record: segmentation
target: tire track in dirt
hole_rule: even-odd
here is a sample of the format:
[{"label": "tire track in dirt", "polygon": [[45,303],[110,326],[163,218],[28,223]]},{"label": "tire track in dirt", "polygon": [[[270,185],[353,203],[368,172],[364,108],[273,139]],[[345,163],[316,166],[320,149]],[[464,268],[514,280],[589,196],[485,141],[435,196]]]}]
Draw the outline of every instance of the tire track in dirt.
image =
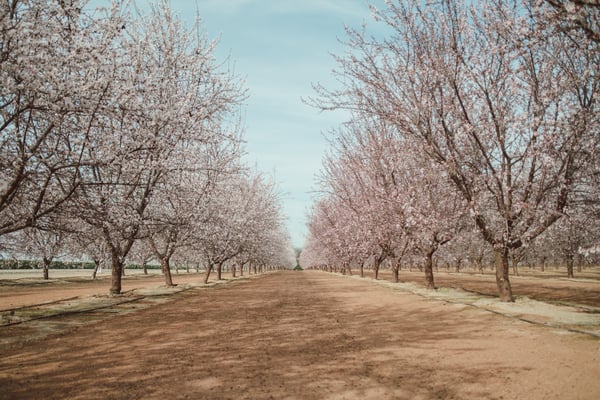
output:
[{"label": "tire track in dirt", "polygon": [[0,399],[97,399],[411,399],[509,399],[598,398],[600,394],[597,378],[600,373],[600,342],[573,335],[564,336],[465,306],[428,301],[417,296],[319,272],[280,272],[247,281],[236,281],[224,286],[186,291],[171,301],[143,310],[75,328],[61,335],[26,344],[6,352],[0,360]]}]

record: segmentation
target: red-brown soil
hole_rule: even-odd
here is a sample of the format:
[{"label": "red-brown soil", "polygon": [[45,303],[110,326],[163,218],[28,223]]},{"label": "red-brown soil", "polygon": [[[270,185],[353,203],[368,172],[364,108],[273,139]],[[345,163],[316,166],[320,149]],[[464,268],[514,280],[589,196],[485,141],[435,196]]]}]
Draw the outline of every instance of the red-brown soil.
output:
[{"label": "red-brown soil", "polygon": [[[537,300],[600,307],[600,275],[594,270],[573,279],[567,279],[565,274],[561,276],[556,273],[534,274],[523,273],[519,276],[510,276],[511,284],[515,296],[527,296]],[[494,274],[488,272],[484,274],[474,273],[455,273],[443,271],[434,272],[435,286],[442,287],[459,288],[480,293],[491,296],[497,296],[497,289]],[[410,271],[401,271],[398,278],[402,282],[411,282],[424,285],[425,279],[423,272]],[[381,279],[391,281],[392,277],[390,271],[384,270],[379,273]],[[365,270],[365,277],[373,277],[372,272]],[[352,271],[355,276],[359,271]]]},{"label": "red-brown soil", "polygon": [[[104,275],[95,280],[82,277],[71,277],[46,281],[38,279],[19,279],[13,280],[7,279],[0,281],[0,311],[34,304],[38,304],[60,300],[65,298],[98,295],[108,295],[110,287],[110,275]],[[164,285],[166,279],[161,275],[152,274],[150,275],[128,275],[122,278],[122,291],[126,292],[139,289]],[[173,275],[174,284],[198,283],[203,280],[203,274],[194,273]],[[229,277],[228,273],[223,275]]]},{"label": "red-brown soil", "polygon": [[[91,322],[82,316],[68,316],[76,322],[42,340],[24,341],[2,348],[0,362],[0,399],[411,399],[600,399],[600,341],[591,337],[533,325],[468,306],[433,300],[373,284],[370,280],[346,279],[338,275],[316,272],[289,272],[270,273],[252,280],[241,280],[210,288],[199,288],[172,295],[169,301],[126,314],[119,314]],[[0,335],[19,335],[26,331],[26,324],[0,328]]]}]

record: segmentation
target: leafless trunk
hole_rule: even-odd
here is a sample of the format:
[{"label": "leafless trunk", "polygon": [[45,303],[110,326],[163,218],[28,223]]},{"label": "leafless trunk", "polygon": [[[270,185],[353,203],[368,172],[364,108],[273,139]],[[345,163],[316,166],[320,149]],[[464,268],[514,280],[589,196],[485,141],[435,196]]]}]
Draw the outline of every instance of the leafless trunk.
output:
[{"label": "leafless trunk", "polygon": [[425,252],[425,261],[424,266],[426,285],[426,289],[436,289],[434,282],[433,265],[433,255],[437,249],[437,246],[432,246]]},{"label": "leafless trunk", "polygon": [[231,267],[232,277],[236,278],[234,277],[236,277],[236,265],[234,264],[233,263]]},{"label": "leafless trunk", "polygon": [[515,276],[519,276],[518,266],[518,262],[516,257],[513,252],[510,255],[512,267],[513,273]]},{"label": "leafless trunk", "polygon": [[111,283],[110,294],[117,295],[121,293],[122,286],[121,284],[124,266],[123,261],[119,258],[117,254],[113,253],[111,256],[112,260],[111,278]]},{"label": "leafless trunk", "polygon": [[205,270],[204,284],[207,284],[210,276],[210,274],[213,268],[213,266],[212,262],[209,262]]},{"label": "leafless trunk", "polygon": [[509,278],[509,251],[507,247],[501,247],[494,249],[495,257],[496,280],[499,296],[501,301],[510,302],[514,301],[512,290]]},{"label": "leafless trunk", "polygon": [[222,280],[222,272],[223,262],[219,262],[217,265],[217,280]]},{"label": "leafless trunk", "polygon": [[49,269],[51,261],[52,260],[44,256],[43,261],[43,278],[44,280],[48,280],[49,278]]},{"label": "leafless trunk", "polygon": [[360,265],[360,277],[363,278],[364,276],[364,263],[363,261]]},{"label": "leafless trunk", "polygon": [[541,263],[541,272],[545,272],[545,267],[546,259],[545,255],[543,258],[542,256]]},{"label": "leafless trunk", "polygon": [[92,279],[95,280],[97,275],[97,271],[99,270],[101,263],[99,259],[95,259],[93,260],[94,264],[94,267],[92,275]]},{"label": "leafless trunk", "polygon": [[162,272],[164,273],[165,279],[165,284],[170,287],[175,285],[173,284],[171,272],[169,259],[166,257],[164,257],[160,259],[160,260]]},{"label": "leafless trunk", "polygon": [[392,273],[392,280],[394,283],[398,283],[399,281],[399,271],[401,262],[400,259],[396,259],[392,261],[391,269]]},{"label": "leafless trunk", "polygon": [[570,256],[568,256],[566,262],[568,277],[570,279],[574,278],[574,257]]}]

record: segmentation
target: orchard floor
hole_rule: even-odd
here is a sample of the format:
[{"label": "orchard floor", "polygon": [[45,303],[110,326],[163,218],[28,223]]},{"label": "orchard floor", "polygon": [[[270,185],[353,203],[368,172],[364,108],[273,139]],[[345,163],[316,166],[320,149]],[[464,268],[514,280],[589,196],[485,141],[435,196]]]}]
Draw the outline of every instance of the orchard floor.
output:
[{"label": "orchard floor", "polygon": [[[41,279],[42,271],[36,271],[26,270],[24,271],[0,271],[0,311],[25,306],[61,300],[66,298],[99,295],[105,295],[109,293],[111,276],[110,270],[99,274],[96,280],[91,279],[91,270],[50,270],[50,280]],[[126,293],[136,290],[154,287],[165,284],[165,277],[160,273],[152,270],[148,275],[144,275],[141,270],[128,270],[126,274],[122,279],[122,291]],[[203,273],[172,273],[174,284],[185,284],[201,282],[203,278]]]},{"label": "orchard floor", "polygon": [[[145,308],[90,319],[81,314],[64,317],[65,326],[41,339],[31,339],[29,323],[0,327],[0,337],[16,336],[23,339],[0,347],[0,399],[388,399],[600,399],[600,340],[596,337],[530,323],[466,304],[428,297],[376,283],[371,280],[313,271],[296,272],[286,271],[232,281],[209,287],[192,287]],[[63,287],[65,295],[69,293],[67,282]],[[6,299],[0,299],[3,310]]]}]

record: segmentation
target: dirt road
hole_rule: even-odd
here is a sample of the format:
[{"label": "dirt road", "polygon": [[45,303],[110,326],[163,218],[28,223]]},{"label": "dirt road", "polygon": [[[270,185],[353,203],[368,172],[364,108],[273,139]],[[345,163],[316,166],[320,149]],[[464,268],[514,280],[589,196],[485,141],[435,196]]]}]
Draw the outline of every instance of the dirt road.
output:
[{"label": "dirt road", "polygon": [[[0,360],[0,399],[390,399],[600,399],[600,341],[589,337],[536,326],[470,307],[431,300],[364,281],[318,272],[289,272],[271,273],[253,280],[232,282],[218,287],[189,290],[173,296],[171,301],[135,312],[91,323],[82,321],[78,327],[40,341],[21,343],[4,351]],[[20,326],[3,328],[0,335],[16,334]]]}]

